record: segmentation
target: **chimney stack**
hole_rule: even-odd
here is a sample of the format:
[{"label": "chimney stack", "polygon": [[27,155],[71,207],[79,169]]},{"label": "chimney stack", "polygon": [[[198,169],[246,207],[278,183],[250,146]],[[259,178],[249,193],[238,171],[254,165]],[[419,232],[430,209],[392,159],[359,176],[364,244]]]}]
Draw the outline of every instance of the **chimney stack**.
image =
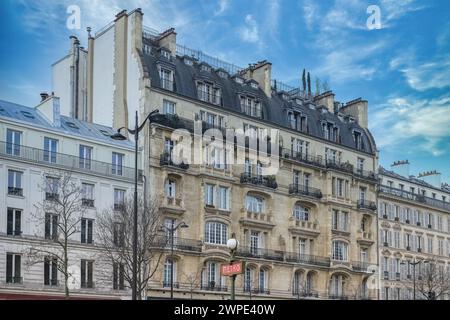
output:
[{"label": "chimney stack", "polygon": [[404,177],[409,178],[410,176],[409,166],[410,164],[408,160],[400,161],[398,161],[394,162],[391,166],[392,171]]},{"label": "chimney stack", "polygon": [[240,72],[241,76],[248,80],[251,79],[255,80],[259,85],[266,95],[266,96],[270,98],[272,93],[271,82],[271,70],[272,64],[265,60],[252,65],[245,69]]},{"label": "chimney stack", "polygon": [[418,178],[428,183],[437,188],[441,188],[442,184],[441,179],[441,173],[440,173],[435,170],[431,171],[425,172],[419,174]]},{"label": "chimney stack", "polygon": [[367,129],[368,127],[368,101],[366,100],[362,100],[362,98],[358,98],[358,99],[353,100],[346,103],[346,105],[341,108],[340,111],[344,114],[352,116],[356,119],[359,125],[363,128]]},{"label": "chimney stack", "polygon": [[161,33],[159,37],[159,46],[168,49],[171,53],[172,56],[176,56],[176,39],[177,33],[176,33],[174,28],[171,28]]},{"label": "chimney stack", "polygon": [[319,106],[323,105],[327,108],[329,112],[334,113],[335,111],[335,105],[334,103],[335,95],[332,91],[328,91],[314,97],[314,102]]}]

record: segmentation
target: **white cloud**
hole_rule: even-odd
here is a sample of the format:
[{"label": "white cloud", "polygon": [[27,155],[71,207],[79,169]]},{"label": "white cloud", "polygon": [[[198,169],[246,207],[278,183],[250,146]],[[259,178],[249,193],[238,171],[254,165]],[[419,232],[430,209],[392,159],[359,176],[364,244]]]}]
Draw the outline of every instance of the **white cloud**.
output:
[{"label": "white cloud", "polygon": [[218,3],[218,8],[214,13],[215,16],[218,16],[222,14],[228,9],[230,0],[219,0]]},{"label": "white cloud", "polygon": [[376,111],[371,114],[371,120],[370,127],[375,136],[379,148],[401,148],[404,146],[414,146],[414,151],[424,151],[436,156],[449,152],[448,147],[444,144],[449,141],[450,135],[450,97],[444,96],[436,99],[424,99],[418,100],[413,97],[395,97],[391,98],[383,105],[375,106]]},{"label": "white cloud", "polygon": [[255,43],[260,41],[259,33],[258,29],[258,25],[257,23],[251,14],[247,14],[245,18],[245,26],[243,26],[240,30],[240,37],[242,41],[251,43]]},{"label": "white cloud", "polygon": [[302,8],[303,12],[303,17],[308,30],[311,30],[317,18],[317,11],[318,9],[316,3],[312,1],[308,1],[304,3]]},{"label": "white cloud", "polygon": [[407,14],[411,12],[419,11],[424,9],[427,7],[422,4],[418,5],[418,1],[414,0],[381,0],[382,27],[387,28],[392,27],[395,20],[398,20]]},{"label": "white cloud", "polygon": [[408,84],[412,88],[418,91],[425,91],[431,89],[440,89],[450,87],[450,56],[441,59],[437,59],[433,61],[411,67],[404,68],[400,71],[405,75]]}]

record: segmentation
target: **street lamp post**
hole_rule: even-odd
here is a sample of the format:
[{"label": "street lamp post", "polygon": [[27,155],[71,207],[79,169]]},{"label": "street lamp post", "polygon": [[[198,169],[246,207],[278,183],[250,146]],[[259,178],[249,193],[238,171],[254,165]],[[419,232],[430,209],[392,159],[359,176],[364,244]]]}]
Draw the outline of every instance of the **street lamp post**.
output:
[{"label": "street lamp post", "polygon": [[171,289],[170,294],[170,298],[173,299],[173,288],[174,284],[173,280],[174,276],[174,261],[173,257],[174,245],[174,234],[177,229],[182,228],[188,228],[188,226],[185,222],[181,222],[176,226],[174,226],[174,220],[172,220],[170,228],[166,226],[162,226],[163,231],[164,229],[170,232],[171,253],[171,272],[170,283]]},{"label": "street lamp post", "polygon": [[[418,265],[423,262],[424,263],[428,263],[428,261],[424,260],[417,260],[417,262],[415,257],[414,256],[413,262],[410,261],[406,262],[413,266],[413,300],[416,300],[416,275],[415,277],[416,272],[415,270],[417,265]],[[404,261],[402,261],[401,264],[404,265],[407,263]]]},{"label": "street lamp post", "polygon": [[[239,243],[237,239],[235,239],[235,235],[233,232],[231,239],[230,238],[227,242],[227,246],[230,250],[230,264],[232,264],[235,260],[235,254]],[[236,274],[233,274],[231,277],[231,300],[235,300],[235,286]]]},{"label": "street lamp post", "polygon": [[144,120],[140,126],[138,123],[138,111],[136,111],[135,118],[135,128],[134,130],[124,127],[117,130],[117,133],[111,136],[112,139],[117,140],[127,140],[127,137],[121,134],[121,130],[126,129],[130,134],[134,135],[135,139],[135,171],[134,206],[134,213],[133,236],[133,254],[132,273],[133,277],[132,282],[132,300],[137,300],[137,274],[138,276],[137,267],[137,244],[138,222],[138,211],[137,196],[138,174],[138,142],[139,132],[141,132],[145,125],[147,121],[151,121],[151,117],[159,112],[159,110],[154,110]]}]

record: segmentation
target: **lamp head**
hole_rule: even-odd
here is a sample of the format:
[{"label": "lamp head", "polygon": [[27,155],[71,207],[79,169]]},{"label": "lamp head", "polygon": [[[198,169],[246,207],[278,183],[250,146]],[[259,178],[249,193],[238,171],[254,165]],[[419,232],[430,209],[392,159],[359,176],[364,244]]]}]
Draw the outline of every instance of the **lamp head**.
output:
[{"label": "lamp head", "polygon": [[184,222],[180,222],[182,223],[178,226],[181,228],[188,228],[189,226]]},{"label": "lamp head", "polygon": [[238,240],[233,237],[234,238],[232,238],[227,241],[227,247],[231,250],[233,251],[236,250],[239,244]]},{"label": "lamp head", "polygon": [[121,131],[119,129],[116,133],[110,136],[113,140],[122,141],[127,140],[127,138],[119,132]]}]

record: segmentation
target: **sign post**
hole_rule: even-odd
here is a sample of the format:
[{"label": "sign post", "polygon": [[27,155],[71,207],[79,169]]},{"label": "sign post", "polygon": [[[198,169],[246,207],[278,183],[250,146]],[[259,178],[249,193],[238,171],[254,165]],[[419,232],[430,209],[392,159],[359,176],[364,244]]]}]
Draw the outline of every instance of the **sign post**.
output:
[{"label": "sign post", "polygon": [[235,300],[235,285],[236,275],[244,273],[245,267],[245,261],[236,261],[232,260],[229,264],[222,264],[221,267],[221,273],[223,276],[227,276],[231,277],[231,300]]}]

